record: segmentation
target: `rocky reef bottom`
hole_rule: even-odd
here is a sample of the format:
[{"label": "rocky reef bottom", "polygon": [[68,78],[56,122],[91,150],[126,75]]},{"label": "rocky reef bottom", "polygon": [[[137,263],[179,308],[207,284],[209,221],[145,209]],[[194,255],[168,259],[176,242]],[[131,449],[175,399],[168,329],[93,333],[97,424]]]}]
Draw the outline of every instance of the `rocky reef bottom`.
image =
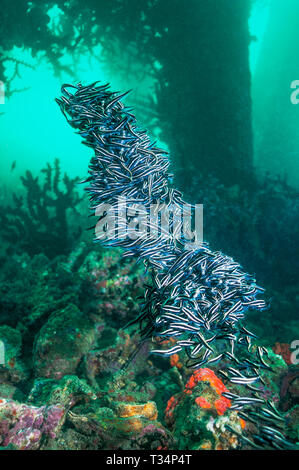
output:
[{"label": "rocky reef bottom", "polygon": [[[165,358],[150,356],[151,342],[145,343],[138,350],[139,338],[137,326],[126,330],[121,328],[138,314],[138,298],[143,292],[143,285],[146,281],[142,266],[136,266],[135,261],[123,260],[117,250],[93,251],[83,242],[69,257],[61,257],[50,262],[43,254],[30,258],[26,255],[16,257],[3,265],[0,278],[0,449],[60,450],[123,449],[133,450],[146,449],[219,450],[248,448],[240,436],[250,436],[252,425],[240,417],[237,411],[231,410],[230,400],[221,396],[223,391],[240,392],[237,385],[224,384],[215,368],[187,369],[183,354]],[[265,376],[264,396],[271,399],[281,411],[286,412],[289,439],[298,440],[299,407],[298,366],[291,364],[289,347],[284,344],[267,344],[266,335],[261,344],[267,347],[274,372],[271,376]],[[227,423],[237,434],[226,430]]]}]

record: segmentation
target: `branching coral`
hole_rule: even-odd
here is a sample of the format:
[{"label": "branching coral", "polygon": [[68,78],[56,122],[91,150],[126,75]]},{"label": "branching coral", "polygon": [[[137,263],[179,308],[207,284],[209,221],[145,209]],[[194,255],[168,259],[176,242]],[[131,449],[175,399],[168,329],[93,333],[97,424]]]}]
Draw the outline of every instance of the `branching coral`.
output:
[{"label": "branching coral", "polygon": [[27,171],[25,176],[20,177],[26,192],[25,197],[14,194],[14,206],[3,206],[0,210],[0,218],[2,230],[2,237],[6,240],[10,242],[14,239],[14,247],[18,250],[24,251],[31,255],[43,253],[50,258],[54,258],[55,256],[68,253],[72,245],[72,240],[79,235],[80,231],[78,228],[77,233],[71,232],[70,228],[68,224],[67,216],[70,209],[74,211],[81,198],[76,190],[77,178],[71,178],[65,173],[62,180],[64,189],[61,188],[60,178],[61,174],[59,160],[56,159],[53,167],[49,164],[42,171],[45,177],[42,183],[38,177],[34,177],[30,171]]},{"label": "branching coral", "polygon": [[14,94],[19,92],[26,91],[28,87],[17,89],[13,88],[13,82],[16,77],[21,78],[21,73],[20,69],[23,67],[34,69],[32,65],[28,63],[5,54],[3,52],[0,47],[0,77],[1,75],[1,68],[3,68],[4,64],[9,63],[13,64],[13,69],[9,77],[5,81],[5,95],[7,99]]},{"label": "branching coral", "polygon": [[265,301],[259,298],[262,289],[257,286],[254,278],[243,271],[238,263],[219,252],[212,252],[205,243],[197,244],[196,249],[188,250],[180,223],[175,226],[175,216],[170,222],[170,229],[166,234],[151,216],[151,206],[172,208],[173,214],[183,210],[184,203],[179,192],[170,187],[168,171],[169,162],[165,153],[153,145],[145,132],[138,129],[135,117],[119,100],[123,97],[108,91],[108,86],[83,85],[73,86],[74,94],[67,90],[71,86],[63,86],[63,97],[57,101],[69,122],[85,140],[85,144],[94,149],[95,155],[91,160],[88,192],[91,196],[92,207],[96,209],[101,204],[108,204],[114,213],[118,214],[120,196],[122,200],[123,209],[129,213],[136,202],[143,206],[143,215],[154,229],[138,234],[129,228],[128,236],[134,232],[135,238],[123,235],[121,220],[119,226],[121,233],[113,236],[108,232],[107,245],[125,247],[127,256],[136,256],[143,260],[152,273],[152,285],[147,288],[141,313],[135,321],[140,323],[143,339],[156,338],[176,338],[176,345],[168,350],[163,349],[152,351],[158,354],[172,355],[184,349],[190,358],[190,365],[195,368],[207,364],[221,363],[221,375],[234,384],[244,385],[249,396],[240,396],[223,391],[222,396],[232,402],[231,410],[242,410],[243,416],[255,423],[258,431],[248,442],[255,447],[269,447],[280,448],[293,446],[285,440],[280,427],[284,420],[273,404],[257,396],[259,390],[255,385],[262,381],[260,371],[272,369],[265,359],[267,352],[264,348],[251,346],[255,335],[246,329],[242,322],[248,309],[262,311],[266,306]]}]

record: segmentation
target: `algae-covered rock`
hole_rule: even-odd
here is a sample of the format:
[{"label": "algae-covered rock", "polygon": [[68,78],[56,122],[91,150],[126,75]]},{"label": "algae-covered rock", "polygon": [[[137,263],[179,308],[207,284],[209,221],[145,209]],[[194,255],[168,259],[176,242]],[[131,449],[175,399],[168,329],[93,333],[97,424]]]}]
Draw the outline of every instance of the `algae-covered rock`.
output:
[{"label": "algae-covered rock", "polygon": [[283,376],[281,381],[280,392],[280,407],[283,411],[287,411],[293,408],[294,406],[299,405],[299,365],[291,365]]},{"label": "algae-covered rock", "polygon": [[[67,414],[66,424],[63,433],[59,439],[61,448],[65,448],[70,435],[66,436],[67,429],[70,427],[76,431],[76,448],[93,449],[147,449],[170,448],[173,442],[171,434],[158,420],[158,414],[156,403],[148,398],[152,393],[152,389],[136,384],[134,372],[119,371],[109,376],[111,377],[102,383],[102,388],[93,394],[89,393],[92,389],[83,380],[77,380],[73,377],[65,377],[55,385],[51,385],[52,389],[48,395],[48,400],[59,399],[67,396],[73,400],[71,407]],[[52,442],[51,448],[57,448],[57,442]],[[88,446],[85,437],[89,437]],[[69,407],[70,400],[67,404]]]},{"label": "algae-covered rock", "polygon": [[36,376],[59,379],[66,375],[73,375],[81,359],[90,349],[99,333],[94,322],[80,312],[76,306],[71,304],[67,307],[52,314],[51,316],[41,329],[36,339],[34,350],[34,364]]},{"label": "algae-covered rock", "polygon": [[91,400],[95,400],[97,397],[91,387],[87,384],[85,380],[80,379],[76,376],[64,376],[59,382],[52,379],[39,378],[35,380],[32,390],[31,390],[28,398],[28,402],[37,405],[45,403],[50,404],[61,404],[66,407],[69,408],[82,401],[87,402]]},{"label": "algae-covered rock", "polygon": [[5,362],[7,362],[11,359],[18,356],[20,352],[22,344],[22,339],[21,334],[18,330],[14,329],[9,326],[3,325],[5,326],[0,326],[0,340],[4,343],[5,349]]},{"label": "algae-covered rock", "polygon": [[97,343],[96,347],[89,351],[84,360],[84,367],[86,375],[93,386],[97,387],[97,383],[96,378],[105,376],[105,375],[113,373],[119,370],[125,363],[126,359],[129,355],[129,352],[134,348],[134,344],[129,335],[122,332],[118,332],[114,329],[109,327],[104,329],[103,335]]},{"label": "algae-covered rock", "polygon": [[295,406],[290,410],[288,411],[286,415],[287,429],[287,436],[288,438],[293,440],[293,441],[297,442],[298,447],[297,448],[298,451],[299,447],[299,425],[298,427],[299,419],[299,406]]},{"label": "algae-covered rock", "polygon": [[0,399],[6,398],[7,399],[11,399],[15,401],[21,402],[25,400],[25,396],[18,388],[13,385],[9,384],[0,384]]},{"label": "algae-covered rock", "polygon": [[172,444],[173,440],[169,431],[157,421],[157,409],[154,402],[140,403],[126,403],[116,403],[114,408],[107,407],[95,406],[94,409],[88,408],[86,410],[78,408],[68,413],[67,420],[72,423],[78,433],[85,436],[90,436],[90,447],[97,449],[147,449],[170,448]]},{"label": "algae-covered rock", "polygon": [[90,439],[90,437],[78,432],[75,429],[69,428],[68,429],[61,431],[57,434],[57,438],[53,439],[48,439],[45,443],[41,445],[40,449],[43,450],[94,450],[93,444],[93,440]]},{"label": "algae-covered rock", "polygon": [[280,400],[281,388],[283,379],[288,372],[288,367],[286,363],[283,358],[279,355],[274,353],[271,349],[268,349],[268,354],[267,361],[273,371],[263,370],[260,371],[260,375],[264,383],[257,384],[256,386],[260,391],[260,395],[265,399],[271,399],[274,403],[278,404]]},{"label": "algae-covered rock", "polygon": [[22,342],[22,338],[21,333],[17,330],[5,325],[0,327],[0,342],[1,352],[0,375],[0,382],[8,382],[17,383],[22,381],[26,379],[26,369],[19,357],[21,352]]}]

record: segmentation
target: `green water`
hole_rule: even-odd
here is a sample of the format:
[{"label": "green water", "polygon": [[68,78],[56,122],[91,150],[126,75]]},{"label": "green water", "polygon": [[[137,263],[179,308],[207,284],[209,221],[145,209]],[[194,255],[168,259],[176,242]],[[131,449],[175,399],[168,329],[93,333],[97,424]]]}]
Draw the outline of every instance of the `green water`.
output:
[{"label": "green water", "polygon": [[[0,167],[1,179],[7,184],[18,185],[18,178],[28,167],[36,172],[48,161],[59,158],[63,167],[72,175],[84,175],[90,155],[89,151],[79,144],[79,140],[64,123],[61,115],[53,99],[60,94],[60,85],[65,82],[78,82],[87,83],[98,80],[111,83],[112,87],[119,90],[134,89],[129,102],[134,105],[138,96],[147,96],[153,93],[153,77],[136,81],[133,73],[124,77],[121,73],[121,55],[111,56],[111,64],[110,71],[101,61],[101,46],[94,46],[91,53],[87,49],[75,57],[66,51],[61,62],[63,66],[68,66],[75,74],[71,76],[67,71],[61,70],[58,76],[44,53],[39,53],[37,57],[33,57],[29,49],[16,47],[7,50],[2,44],[6,56],[23,61],[33,67],[20,66],[20,76],[12,80],[11,87],[16,90],[26,89],[7,98],[5,104],[1,106],[1,129],[0,152],[1,156]],[[254,163],[260,169],[287,176],[292,183],[298,185],[298,142],[299,108],[290,103],[290,83],[298,77],[298,63],[296,51],[296,24],[298,15],[294,13],[298,8],[296,0],[271,0],[255,0],[253,4],[249,21],[249,29],[253,40],[249,47],[252,88],[252,96],[254,135]],[[59,31],[59,23],[63,18],[62,11],[56,6],[49,9],[49,30]],[[6,60],[4,77],[0,77],[5,82],[13,73],[14,64]],[[152,134],[161,132],[161,139],[167,147],[166,139],[163,139],[163,122],[160,122],[161,129],[150,128]],[[148,124],[143,112],[136,109],[137,116]],[[278,142],[270,135],[272,127],[275,127]],[[16,160],[16,170],[10,174],[11,163]],[[280,108],[284,115],[279,118]],[[278,148],[280,141],[282,149]]]},{"label": "green water", "polygon": [[[137,83],[129,83],[105,71],[94,55],[100,57],[102,48],[98,47],[93,51],[93,55],[88,54],[80,56],[79,60],[74,64],[70,55],[66,54],[62,62],[74,69],[76,78],[66,73],[56,76],[47,58],[33,59],[29,51],[14,48],[10,53],[14,58],[30,64],[34,69],[22,67],[22,76],[13,80],[12,87],[16,89],[28,88],[28,90],[13,94],[0,108],[4,114],[1,118],[1,134],[0,151],[1,155],[0,170],[2,179],[8,184],[13,179],[13,185],[17,184],[18,178],[28,168],[35,172],[42,168],[46,162],[53,162],[54,158],[59,158],[63,169],[72,176],[85,175],[90,156],[90,151],[80,144],[81,139],[69,129],[54,99],[60,95],[61,84],[66,83],[91,83],[98,80],[111,83],[112,87],[117,90],[127,90]],[[12,176],[10,171],[12,161],[16,161],[16,170]],[[142,90],[142,85],[147,91],[149,83],[143,85],[138,83],[138,88]],[[10,65],[7,61],[7,76],[10,72]]]}]

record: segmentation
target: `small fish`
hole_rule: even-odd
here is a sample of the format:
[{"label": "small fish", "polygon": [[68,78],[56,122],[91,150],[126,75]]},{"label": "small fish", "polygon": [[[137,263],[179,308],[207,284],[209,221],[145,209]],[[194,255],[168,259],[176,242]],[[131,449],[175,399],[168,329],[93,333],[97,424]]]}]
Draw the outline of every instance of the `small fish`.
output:
[{"label": "small fish", "polygon": [[245,333],[248,337],[251,337],[257,339],[258,337],[254,334],[248,330],[243,326],[242,327],[240,330],[240,331]]},{"label": "small fish", "polygon": [[236,434],[241,440],[250,445],[250,446],[259,450],[260,450],[264,449],[260,446],[259,446],[252,441],[248,438],[244,436],[244,435],[233,429],[230,425],[226,424],[225,427],[229,431],[233,434]]},{"label": "small fish", "polygon": [[255,382],[261,378],[258,376],[254,376],[256,377],[233,377],[229,378],[230,382],[237,384],[250,384]]},{"label": "small fish", "polygon": [[286,421],[282,417],[267,409],[263,407],[260,411],[266,418],[271,418],[277,421],[283,422]]},{"label": "small fish", "polygon": [[223,354],[220,354],[214,358],[208,360],[207,363],[208,364],[214,364],[218,362],[223,358]]},{"label": "small fish", "polygon": [[265,400],[256,398],[250,397],[242,397],[234,399],[234,403],[249,404],[264,403],[264,401]]},{"label": "small fish", "polygon": [[158,354],[168,356],[175,354],[181,351],[182,349],[182,347],[178,345],[166,350],[152,350],[151,353],[156,354]]},{"label": "small fish", "polygon": [[258,420],[253,418],[248,414],[243,411],[240,411],[239,414],[239,416],[245,420],[245,421],[249,421],[254,424],[258,424],[259,422]]}]

